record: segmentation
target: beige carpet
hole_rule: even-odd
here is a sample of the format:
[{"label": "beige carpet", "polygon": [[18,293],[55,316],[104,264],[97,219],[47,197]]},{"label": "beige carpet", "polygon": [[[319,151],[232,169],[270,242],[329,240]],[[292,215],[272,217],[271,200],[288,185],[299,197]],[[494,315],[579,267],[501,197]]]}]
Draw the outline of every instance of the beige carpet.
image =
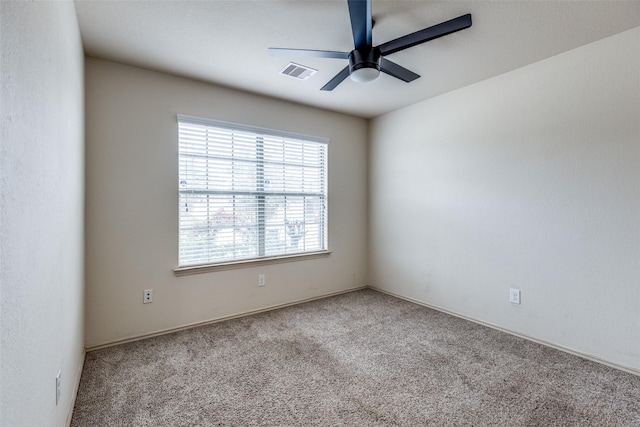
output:
[{"label": "beige carpet", "polygon": [[640,426],[640,377],[619,371],[371,290],[364,290],[295,306],[87,353],[71,426],[341,426]]}]

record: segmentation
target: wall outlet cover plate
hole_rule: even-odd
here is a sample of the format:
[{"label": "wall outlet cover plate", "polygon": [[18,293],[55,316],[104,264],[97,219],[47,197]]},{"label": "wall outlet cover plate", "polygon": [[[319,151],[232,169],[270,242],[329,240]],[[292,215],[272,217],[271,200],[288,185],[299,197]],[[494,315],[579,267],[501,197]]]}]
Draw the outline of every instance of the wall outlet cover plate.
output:
[{"label": "wall outlet cover plate", "polygon": [[510,291],[509,297],[509,301],[514,304],[520,304],[520,290],[511,288]]}]

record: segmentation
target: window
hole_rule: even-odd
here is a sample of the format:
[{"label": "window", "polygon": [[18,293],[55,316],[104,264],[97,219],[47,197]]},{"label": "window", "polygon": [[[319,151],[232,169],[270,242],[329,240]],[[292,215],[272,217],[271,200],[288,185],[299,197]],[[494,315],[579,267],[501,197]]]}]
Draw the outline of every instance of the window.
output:
[{"label": "window", "polygon": [[185,267],[323,251],[327,250],[327,139],[297,135],[283,132],[178,115],[179,135],[179,267]]}]

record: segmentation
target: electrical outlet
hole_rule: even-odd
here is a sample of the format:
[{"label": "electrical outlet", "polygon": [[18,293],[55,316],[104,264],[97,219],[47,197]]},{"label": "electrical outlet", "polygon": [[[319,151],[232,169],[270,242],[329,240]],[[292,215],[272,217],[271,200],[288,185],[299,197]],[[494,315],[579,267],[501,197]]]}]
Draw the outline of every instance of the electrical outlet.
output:
[{"label": "electrical outlet", "polygon": [[265,276],[264,274],[260,274],[259,276],[258,274],[258,286],[260,287],[265,286],[266,283]]},{"label": "electrical outlet", "polygon": [[56,377],[56,404],[57,406],[59,402],[61,397],[61,370],[59,370]]},{"label": "electrical outlet", "polygon": [[144,290],[143,297],[143,303],[151,303],[153,300],[153,290],[151,289],[147,289],[149,290]]},{"label": "electrical outlet", "polygon": [[516,304],[520,304],[521,303],[520,300],[521,293],[519,289],[515,289],[511,288],[510,290],[509,299],[510,303]]}]

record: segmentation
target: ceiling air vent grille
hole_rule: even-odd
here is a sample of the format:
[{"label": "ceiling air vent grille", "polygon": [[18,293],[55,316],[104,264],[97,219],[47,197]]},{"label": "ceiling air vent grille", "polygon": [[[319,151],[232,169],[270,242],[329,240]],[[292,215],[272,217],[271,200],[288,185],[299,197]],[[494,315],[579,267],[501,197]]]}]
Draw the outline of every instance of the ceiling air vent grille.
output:
[{"label": "ceiling air vent grille", "polygon": [[290,63],[279,73],[285,75],[301,80],[305,80],[307,79],[317,72],[317,70],[294,63]]}]

